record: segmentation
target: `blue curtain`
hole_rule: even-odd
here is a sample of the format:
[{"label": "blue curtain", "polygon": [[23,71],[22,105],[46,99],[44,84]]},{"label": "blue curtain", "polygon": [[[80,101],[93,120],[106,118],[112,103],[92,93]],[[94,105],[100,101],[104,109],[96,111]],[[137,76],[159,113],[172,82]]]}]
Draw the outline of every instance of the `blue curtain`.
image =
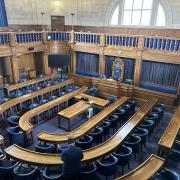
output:
[{"label": "blue curtain", "polygon": [[[132,79],[133,81],[134,77],[135,63],[135,60],[128,58],[120,58],[123,60],[124,64],[124,80],[127,79]],[[107,78],[112,77],[112,71],[113,61],[118,57],[110,56],[106,56],[105,59],[105,74]]]},{"label": "blue curtain", "polygon": [[180,65],[165,63],[154,62],[148,61],[143,61],[142,67],[141,80],[142,81],[148,82],[156,84],[164,85],[165,86],[178,87],[179,81],[180,83]]},{"label": "blue curtain", "polygon": [[7,18],[5,5],[4,0],[0,0],[0,27],[4,27],[8,26],[8,23]]},{"label": "blue curtain", "polygon": [[77,60],[76,68],[78,71],[91,72],[98,72],[99,68],[99,55],[95,54],[86,53],[78,52],[77,53],[76,62]]}]

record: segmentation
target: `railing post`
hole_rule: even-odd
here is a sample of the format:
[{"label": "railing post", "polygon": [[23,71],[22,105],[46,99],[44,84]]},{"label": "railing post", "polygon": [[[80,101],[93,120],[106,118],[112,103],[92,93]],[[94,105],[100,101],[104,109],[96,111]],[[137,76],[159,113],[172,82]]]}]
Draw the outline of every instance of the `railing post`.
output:
[{"label": "railing post", "polygon": [[73,44],[75,43],[75,36],[74,31],[71,31],[70,36],[71,34],[70,38],[71,36],[70,40],[70,43]]}]

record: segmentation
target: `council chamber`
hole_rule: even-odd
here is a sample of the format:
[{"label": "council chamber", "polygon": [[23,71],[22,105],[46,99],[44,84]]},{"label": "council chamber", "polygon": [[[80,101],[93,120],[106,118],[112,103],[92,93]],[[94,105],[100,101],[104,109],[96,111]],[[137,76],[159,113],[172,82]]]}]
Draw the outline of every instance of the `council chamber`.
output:
[{"label": "council chamber", "polygon": [[0,0],[0,180],[61,180],[65,179],[80,180],[145,180],[149,179],[156,180],[180,180],[180,28],[180,2],[176,0],[90,0],[4,0]]}]

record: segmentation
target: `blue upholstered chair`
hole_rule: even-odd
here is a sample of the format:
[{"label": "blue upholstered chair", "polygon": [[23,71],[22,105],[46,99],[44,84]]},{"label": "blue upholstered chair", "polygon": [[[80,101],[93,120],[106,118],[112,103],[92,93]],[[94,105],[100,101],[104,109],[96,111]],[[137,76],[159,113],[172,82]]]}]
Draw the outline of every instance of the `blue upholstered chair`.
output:
[{"label": "blue upholstered chair", "polygon": [[153,179],[156,180],[179,180],[180,179],[177,173],[174,171],[167,168],[165,168],[162,170],[158,173],[157,172],[157,176],[156,174]]},{"label": "blue upholstered chair", "polygon": [[124,175],[124,168],[127,164],[129,169],[130,167],[130,159],[132,155],[132,148],[122,145],[123,146],[119,146],[118,149],[112,154],[115,155],[118,159],[119,160],[118,163],[121,167],[122,165],[122,172]]},{"label": "blue upholstered chair", "polygon": [[115,102],[116,100],[117,102],[117,97],[115,96],[111,96],[106,99],[111,103],[109,104],[111,104]]},{"label": "blue upholstered chair", "polygon": [[113,115],[117,115],[118,117],[118,121],[119,123],[123,123],[125,120],[127,116],[127,111],[124,109],[120,108],[116,110],[113,114]]},{"label": "blue upholstered chair", "polygon": [[61,154],[63,150],[67,148],[69,146],[67,145],[62,145],[58,146],[58,150],[57,148],[58,153],[60,153]]},{"label": "blue upholstered chair", "polygon": [[138,136],[141,137],[141,151],[143,146],[145,147],[147,138],[148,136],[148,130],[146,129],[140,128],[136,128],[133,132],[133,134]]},{"label": "blue upholstered chair", "polygon": [[87,94],[91,96],[97,97],[98,92],[97,88],[91,88],[87,90]]},{"label": "blue upholstered chair", "polygon": [[135,101],[131,100],[130,100],[125,104],[130,106],[130,111],[133,112],[135,111],[136,104]]},{"label": "blue upholstered chair", "polygon": [[144,119],[145,120],[150,120],[154,121],[154,122],[157,127],[159,120],[159,115],[155,113],[152,112],[148,114]]},{"label": "blue upholstered chair", "polygon": [[136,159],[136,155],[139,151],[139,146],[141,142],[141,137],[135,135],[132,135],[128,136],[128,137],[125,142],[125,145],[132,148],[133,154],[134,154],[134,158]]},{"label": "blue upholstered chair", "polygon": [[42,87],[40,86],[36,86],[32,89],[35,91],[39,91]]},{"label": "blue upholstered chair", "polygon": [[133,80],[131,79],[125,79],[123,83],[131,85],[133,84]]},{"label": "blue upholstered chair", "polygon": [[31,110],[36,108],[40,105],[36,103],[34,103],[29,106],[29,110]]},{"label": "blue upholstered chair", "polygon": [[103,130],[103,128],[99,127],[97,127],[88,134],[93,137],[93,142],[97,143],[98,144],[102,142]]},{"label": "blue upholstered chair", "polygon": [[30,166],[26,167],[20,164],[19,166],[15,167],[13,171],[15,176],[15,179],[18,180],[38,180],[38,179],[40,180],[40,172],[38,168],[39,167],[32,167]]},{"label": "blue upholstered chair", "polygon": [[13,179],[13,169],[19,164],[14,161],[7,160],[6,158],[5,158],[1,160],[0,163],[0,179],[4,180],[9,179]]},{"label": "blue upholstered chair", "polygon": [[18,91],[15,95],[15,97],[19,97],[25,95],[25,91]]},{"label": "blue upholstered chair", "polygon": [[20,116],[16,115],[13,115],[9,117],[8,116],[7,120],[9,124],[9,126],[13,127],[14,126],[18,126],[19,122]]},{"label": "blue upholstered chair", "polygon": [[151,120],[144,120],[140,123],[140,127],[147,129],[149,133],[149,137],[152,133],[155,125],[155,122]]},{"label": "blue upholstered chair", "polygon": [[59,95],[60,97],[66,95],[66,93],[64,92],[60,92]]},{"label": "blue upholstered chair", "polygon": [[81,87],[77,86],[71,86],[71,89],[74,91],[79,89]]},{"label": "blue upholstered chair", "polygon": [[42,105],[48,103],[50,101],[47,99],[43,99],[41,100],[40,100],[39,104]]},{"label": "blue upholstered chair", "polygon": [[37,152],[46,153],[53,153],[54,151],[54,147],[55,146],[44,143],[40,142],[37,142],[37,144],[35,144],[35,149]]},{"label": "blue upholstered chair", "polygon": [[58,167],[59,168],[55,167],[47,167],[49,168],[45,168],[45,170],[43,172],[43,178],[46,180],[63,180],[61,169]]},{"label": "blue upholstered chair", "polygon": [[159,116],[159,122],[162,118],[164,113],[164,109],[160,107],[154,107],[152,110],[152,112],[157,113]]},{"label": "blue upholstered chair", "polygon": [[7,129],[9,136],[10,144],[24,145],[24,135],[19,126],[14,126],[16,127],[11,127],[7,128]]},{"label": "blue upholstered chair", "polygon": [[25,92],[25,94],[29,94],[33,92],[33,90],[31,89],[27,89]]},{"label": "blue upholstered chair", "polygon": [[73,92],[73,89],[71,88],[66,88],[64,91],[66,92],[64,93],[68,93],[66,94]]},{"label": "blue upholstered chair", "polygon": [[20,83],[26,82],[28,80],[24,78],[22,79],[20,79],[19,82]]},{"label": "blue upholstered chair", "polygon": [[80,147],[83,151],[84,150],[88,149],[92,147],[93,139],[93,137],[88,135],[85,135],[84,138],[80,138],[80,139],[76,141],[76,146]]},{"label": "blue upholstered chair", "polygon": [[106,117],[106,121],[110,122],[111,124],[110,123],[110,128],[112,128],[114,133],[115,129],[117,129],[118,120],[119,120],[117,115],[110,115],[107,119]]},{"label": "blue upholstered chair", "polygon": [[174,161],[175,162],[180,163],[180,143],[179,142],[175,142],[172,148],[170,154],[169,152],[168,158]]},{"label": "blue upholstered chair", "polygon": [[117,168],[118,158],[112,155],[108,156],[105,157],[101,159],[103,160],[97,160],[97,166],[98,172],[99,172],[105,176],[106,176],[106,180],[108,177],[109,176],[115,176],[116,170]]},{"label": "blue upholstered chair", "polygon": [[103,135],[106,140],[107,135],[109,138],[109,133],[111,122],[109,121],[103,121],[103,122],[99,124],[99,127],[103,128]]},{"label": "blue upholstered chair", "polygon": [[0,100],[0,104],[2,104],[10,100],[10,98],[9,97],[5,97],[1,99]]},{"label": "blue upholstered chair", "polygon": [[120,108],[123,109],[126,111],[125,116],[125,118],[128,118],[131,113],[131,106],[129,104],[125,104]]},{"label": "blue upholstered chair", "polygon": [[49,99],[50,101],[54,100],[58,98],[58,96],[54,95],[50,96]]},{"label": "blue upholstered chair", "polygon": [[87,165],[82,167],[80,171],[80,179],[85,180],[92,180],[96,179],[96,175],[97,167],[94,162],[92,163],[91,163]]}]

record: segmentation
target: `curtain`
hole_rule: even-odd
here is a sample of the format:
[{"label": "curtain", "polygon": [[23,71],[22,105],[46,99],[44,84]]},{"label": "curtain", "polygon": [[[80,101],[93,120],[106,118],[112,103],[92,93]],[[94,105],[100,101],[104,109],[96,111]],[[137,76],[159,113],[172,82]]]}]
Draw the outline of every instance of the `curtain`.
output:
[{"label": "curtain", "polygon": [[164,85],[165,86],[178,87],[180,80],[180,65],[165,63],[154,62],[148,61],[143,61],[142,67],[141,80],[142,81],[148,82],[156,84]]},{"label": "curtain", "polygon": [[76,68],[78,71],[91,72],[97,72],[98,74],[99,66],[99,56],[100,55],[87,53],[77,52],[77,56],[76,59],[77,63],[76,64]]},{"label": "curtain", "polygon": [[[120,58],[123,60],[124,66],[124,80],[127,79],[132,79],[133,81],[134,77],[135,61],[135,60],[128,58]],[[105,59],[105,74],[107,78],[112,77],[112,70],[113,62],[117,57],[110,56],[106,56]]]},{"label": "curtain", "polygon": [[6,12],[4,0],[0,0],[0,27],[4,27],[8,26],[8,24]]}]

